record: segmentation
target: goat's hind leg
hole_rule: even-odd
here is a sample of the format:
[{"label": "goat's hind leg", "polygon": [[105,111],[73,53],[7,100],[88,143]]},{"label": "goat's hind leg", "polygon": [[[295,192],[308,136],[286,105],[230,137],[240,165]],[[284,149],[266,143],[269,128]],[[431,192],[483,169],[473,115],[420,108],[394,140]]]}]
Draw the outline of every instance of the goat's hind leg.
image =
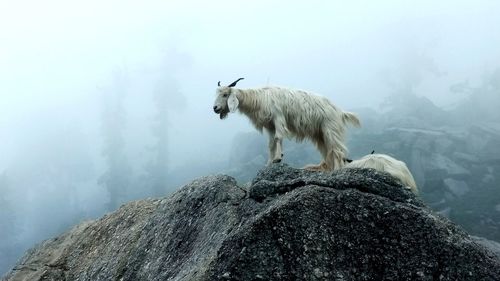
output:
[{"label": "goat's hind leg", "polygon": [[312,171],[325,171],[327,166],[326,162],[325,164],[325,159],[326,161],[328,151],[325,145],[323,140],[319,140],[316,144],[316,145],[322,156],[323,160],[318,164],[310,164],[303,167],[303,169],[309,170]]},{"label": "goat's hind leg", "polygon": [[327,156],[325,160],[325,165],[324,170],[329,171],[331,171],[339,169],[343,166],[344,166],[344,162],[343,160],[345,156],[345,155],[342,151],[335,148],[331,148],[328,152]]},{"label": "goat's hind leg", "polygon": [[344,165],[344,160],[347,149],[342,141],[342,137],[339,133],[334,130],[330,130],[329,133],[325,135],[325,146],[328,150],[328,151],[324,160],[326,164],[325,170],[330,171],[336,170],[342,168]]}]

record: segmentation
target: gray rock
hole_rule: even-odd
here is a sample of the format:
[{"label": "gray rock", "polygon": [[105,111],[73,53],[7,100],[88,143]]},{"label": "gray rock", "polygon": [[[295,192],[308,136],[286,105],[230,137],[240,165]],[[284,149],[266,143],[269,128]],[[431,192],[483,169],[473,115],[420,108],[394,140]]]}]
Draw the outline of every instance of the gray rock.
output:
[{"label": "gray rock", "polygon": [[276,164],[261,171],[247,190],[240,188],[233,178],[222,175],[205,177],[194,181],[165,199],[149,199],[130,203],[96,221],[84,223],[56,238],[44,242],[33,249],[1,280],[254,280],[500,280],[500,261],[497,256],[479,244],[457,226],[429,210],[422,202],[388,175],[371,170],[343,170],[332,173],[317,173],[291,168],[283,164]]}]

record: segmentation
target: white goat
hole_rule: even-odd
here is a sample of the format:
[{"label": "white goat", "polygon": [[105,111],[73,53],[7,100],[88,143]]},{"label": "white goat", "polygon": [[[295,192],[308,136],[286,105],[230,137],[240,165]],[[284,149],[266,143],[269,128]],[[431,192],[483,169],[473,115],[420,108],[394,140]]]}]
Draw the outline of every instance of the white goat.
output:
[{"label": "white goat", "polygon": [[409,188],[414,194],[418,194],[418,189],[414,179],[406,164],[405,163],[385,154],[369,154],[357,160],[346,160],[350,163],[345,164],[345,168],[370,168],[388,173],[400,181],[400,183]]},{"label": "white goat", "polygon": [[220,86],[220,80],[216,91],[217,95],[213,109],[219,114],[221,119],[225,118],[229,112],[234,112],[238,109],[250,119],[252,123],[259,131],[266,130],[269,135],[269,163],[276,163],[282,161],[282,141],[284,137],[295,138],[298,142],[308,138],[315,144],[322,156],[322,162],[317,165],[307,165],[305,169],[326,171],[341,168],[344,164],[344,157],[347,151],[344,141],[345,129],[348,123],[360,127],[360,122],[356,115],[348,112],[344,112],[333,104],[326,98],[302,91],[276,87],[267,87],[252,89],[239,89],[233,88],[241,78],[227,86]]}]

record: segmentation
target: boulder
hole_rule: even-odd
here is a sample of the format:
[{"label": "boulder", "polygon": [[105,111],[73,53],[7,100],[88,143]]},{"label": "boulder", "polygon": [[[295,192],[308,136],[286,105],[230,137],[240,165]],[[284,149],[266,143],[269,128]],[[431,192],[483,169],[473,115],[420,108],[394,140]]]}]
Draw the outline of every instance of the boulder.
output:
[{"label": "boulder", "polygon": [[387,174],[368,169],[345,169],[330,173],[311,172],[292,168],[284,164],[275,164],[260,171],[247,188],[240,187],[233,178],[223,175],[208,176],[195,180],[168,197],[131,202],[98,220],[80,224],[59,237],[46,241],[27,252],[25,256],[2,280],[257,280],[500,280],[500,260],[495,254],[478,243],[459,227],[427,208],[424,203]]}]

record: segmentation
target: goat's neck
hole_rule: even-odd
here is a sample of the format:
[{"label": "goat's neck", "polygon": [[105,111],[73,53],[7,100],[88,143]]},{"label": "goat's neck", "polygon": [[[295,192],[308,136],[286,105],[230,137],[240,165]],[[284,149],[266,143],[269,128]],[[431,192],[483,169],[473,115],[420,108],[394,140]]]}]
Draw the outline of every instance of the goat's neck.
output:
[{"label": "goat's neck", "polygon": [[236,97],[238,98],[239,104],[239,108],[240,112],[241,112],[248,115],[260,109],[261,105],[260,99],[258,97],[258,93],[256,93],[256,90],[250,89],[234,89]]}]

